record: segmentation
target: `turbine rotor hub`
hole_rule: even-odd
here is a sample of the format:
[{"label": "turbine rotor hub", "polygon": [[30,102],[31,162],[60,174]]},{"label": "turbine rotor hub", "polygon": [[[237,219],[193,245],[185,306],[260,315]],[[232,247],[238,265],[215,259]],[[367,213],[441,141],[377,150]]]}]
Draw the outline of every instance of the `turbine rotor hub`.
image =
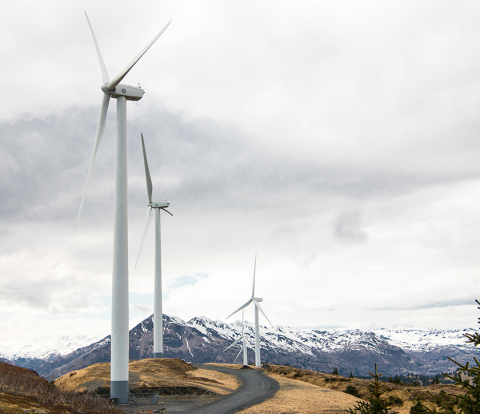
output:
[{"label": "turbine rotor hub", "polygon": [[108,83],[106,83],[101,86],[101,90],[106,94],[112,96],[114,94],[115,90],[111,90],[107,88]]}]

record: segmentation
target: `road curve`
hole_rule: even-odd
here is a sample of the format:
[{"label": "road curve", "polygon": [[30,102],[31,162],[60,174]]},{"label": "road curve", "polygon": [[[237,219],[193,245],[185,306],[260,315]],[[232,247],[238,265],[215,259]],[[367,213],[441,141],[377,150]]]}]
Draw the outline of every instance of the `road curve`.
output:
[{"label": "road curve", "polygon": [[279,385],[277,381],[264,374],[263,370],[247,369],[244,370],[227,368],[209,365],[202,365],[198,368],[214,370],[224,373],[236,376],[240,382],[240,386],[233,392],[209,404],[194,408],[189,410],[181,411],[181,414],[225,414],[232,413],[259,403],[272,397],[279,389]]}]

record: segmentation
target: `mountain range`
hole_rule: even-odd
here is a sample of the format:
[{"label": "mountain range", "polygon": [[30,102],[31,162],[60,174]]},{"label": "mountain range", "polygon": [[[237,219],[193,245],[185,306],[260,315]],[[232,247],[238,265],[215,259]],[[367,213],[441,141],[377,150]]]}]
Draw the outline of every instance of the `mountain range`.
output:
[{"label": "mountain range", "polygon": [[[476,332],[472,329],[458,330],[417,329],[333,330],[307,330],[284,326],[261,326],[261,347],[262,361],[283,365],[289,365],[322,372],[332,372],[335,367],[343,375],[367,375],[376,363],[385,375],[405,375],[411,373],[425,375],[435,375],[444,372],[451,372],[457,367],[447,357],[452,358],[459,362],[473,361],[474,357],[480,358],[480,350],[467,343],[464,334]],[[168,358],[179,358],[197,363],[215,362],[222,363],[232,363],[239,351],[239,347],[226,348],[240,336],[241,325],[239,321],[229,324],[199,316],[186,322],[178,317],[164,315],[164,355]],[[73,338],[64,337],[45,346],[35,341],[17,350],[0,347],[0,360],[36,370],[39,374],[49,379],[93,364],[110,361],[110,336],[99,338],[84,336]],[[153,357],[153,315],[141,322],[130,331],[130,360]],[[246,321],[245,334],[248,344],[248,362],[254,361],[254,326]],[[241,355],[236,361],[241,362]]]}]

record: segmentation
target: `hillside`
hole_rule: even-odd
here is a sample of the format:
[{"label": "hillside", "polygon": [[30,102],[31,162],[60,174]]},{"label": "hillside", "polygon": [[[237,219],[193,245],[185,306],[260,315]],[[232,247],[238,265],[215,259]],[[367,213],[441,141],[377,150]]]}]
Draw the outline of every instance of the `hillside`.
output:
[{"label": "hillside", "polygon": [[94,400],[84,395],[62,391],[45,379],[38,376],[36,372],[28,369],[14,366],[6,363],[0,362],[0,412],[3,414],[23,414],[27,412],[49,414],[79,414],[83,413],[98,414],[121,414],[121,412],[111,407],[107,400],[100,399]]},{"label": "hillside", "polygon": [[[156,393],[163,395],[221,395],[232,391],[238,387],[237,381],[232,376],[209,370],[199,369],[179,359],[145,359],[129,362],[129,388],[131,393],[135,395],[152,395]],[[100,396],[108,396],[110,391],[110,363],[98,363],[77,371],[73,371],[55,380],[55,385],[62,390]]]}]

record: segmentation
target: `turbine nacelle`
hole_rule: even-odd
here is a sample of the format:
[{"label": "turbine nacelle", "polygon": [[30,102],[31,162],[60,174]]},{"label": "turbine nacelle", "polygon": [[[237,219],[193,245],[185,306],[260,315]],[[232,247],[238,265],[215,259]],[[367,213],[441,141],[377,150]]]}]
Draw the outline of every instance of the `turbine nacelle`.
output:
[{"label": "turbine nacelle", "polygon": [[253,297],[252,299],[256,301],[257,302],[262,302],[263,300],[263,298]]},{"label": "turbine nacelle", "polygon": [[104,84],[101,88],[103,92],[113,98],[117,98],[123,95],[127,100],[136,101],[141,100],[145,92],[145,91],[139,87],[124,84],[120,84],[116,86],[114,90],[109,90],[107,87],[108,84]]},{"label": "turbine nacelle", "polygon": [[147,205],[153,208],[160,208],[162,209],[167,208],[169,207],[169,203],[166,201],[164,201],[160,202],[153,202]]}]

